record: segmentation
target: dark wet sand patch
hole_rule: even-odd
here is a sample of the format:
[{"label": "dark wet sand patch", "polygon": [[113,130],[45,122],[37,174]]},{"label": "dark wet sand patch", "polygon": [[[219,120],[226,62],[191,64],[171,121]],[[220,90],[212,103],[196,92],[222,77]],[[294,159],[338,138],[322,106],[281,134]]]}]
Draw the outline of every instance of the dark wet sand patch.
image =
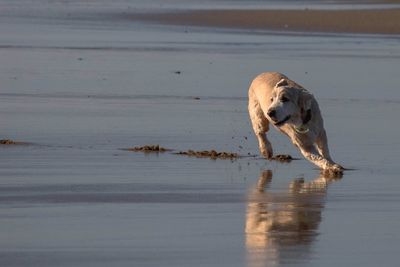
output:
[{"label": "dark wet sand patch", "polygon": [[200,158],[222,159],[236,159],[242,156],[238,155],[240,154],[229,152],[218,152],[214,150],[209,150],[211,151],[206,150],[200,151],[189,150],[185,151],[181,151],[174,154],[179,155],[183,155]]},{"label": "dark wet sand patch", "polygon": [[[256,158],[257,156],[249,153],[245,156],[238,153],[232,152],[221,151],[221,152],[214,150],[204,150],[200,151],[190,150],[184,151],[179,151],[172,154],[179,155],[183,155],[191,157],[201,158],[220,159],[225,159],[232,160],[245,157],[251,157]],[[158,145],[150,145],[140,146],[129,148],[123,148],[120,150],[135,152],[151,153],[154,152],[159,153],[157,152],[162,152],[175,151],[172,149],[168,149],[161,146],[157,144]],[[284,163],[288,163],[293,160],[297,160],[297,158],[293,158],[291,155],[285,154],[280,154],[272,157],[270,160],[272,160]]]},{"label": "dark wet sand patch", "polygon": [[156,152],[164,152],[172,150],[170,149],[164,148],[159,145],[147,145],[139,147],[125,148],[121,150],[123,150],[135,152],[143,152],[147,153]]},{"label": "dark wet sand patch", "polygon": [[28,142],[16,141],[9,139],[1,139],[0,141],[0,145],[26,145],[30,144]]},{"label": "dark wet sand patch", "polygon": [[290,162],[293,160],[295,160],[291,155],[285,154],[279,154],[281,155],[276,155],[271,158],[271,160],[275,160],[276,161],[289,163]]},{"label": "dark wet sand patch", "polygon": [[[201,158],[222,159],[235,159],[240,157],[240,155],[236,153],[226,152],[218,152],[214,150],[209,150],[211,151],[206,150],[202,151],[186,150],[188,151],[180,151],[173,154],[180,155],[184,155],[196,157]],[[123,148],[122,150],[134,152],[142,152],[146,153],[155,152],[161,152],[174,151],[171,149],[164,148],[159,145],[144,145],[146,146],[141,146],[130,148]]]}]

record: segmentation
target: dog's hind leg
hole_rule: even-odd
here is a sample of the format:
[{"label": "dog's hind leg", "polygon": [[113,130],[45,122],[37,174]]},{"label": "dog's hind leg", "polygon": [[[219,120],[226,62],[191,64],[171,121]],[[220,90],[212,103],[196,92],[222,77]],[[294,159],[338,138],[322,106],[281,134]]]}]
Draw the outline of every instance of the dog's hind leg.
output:
[{"label": "dog's hind leg", "polygon": [[261,153],[265,158],[270,159],[273,155],[273,150],[271,144],[267,138],[266,133],[269,129],[269,121],[265,116],[258,101],[250,90],[249,97],[249,103],[248,108],[250,117],[254,131],[259,143],[259,148]]}]

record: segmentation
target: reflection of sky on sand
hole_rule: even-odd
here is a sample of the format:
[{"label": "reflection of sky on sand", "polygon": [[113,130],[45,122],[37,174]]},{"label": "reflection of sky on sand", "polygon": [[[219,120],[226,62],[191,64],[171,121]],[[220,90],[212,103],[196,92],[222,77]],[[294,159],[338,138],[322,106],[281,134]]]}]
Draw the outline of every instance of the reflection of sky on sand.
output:
[{"label": "reflection of sky on sand", "polygon": [[261,172],[257,185],[250,190],[248,194],[248,201],[246,214],[245,233],[245,238],[247,253],[247,260],[248,266],[254,267],[263,266],[276,266],[284,261],[288,262],[295,260],[299,257],[306,258],[310,253],[310,246],[318,233],[318,228],[322,218],[321,214],[324,207],[324,199],[328,184],[339,177],[330,177],[329,175],[322,173],[316,178],[309,182],[304,182],[304,179],[296,179],[290,183],[289,187],[287,192],[282,192],[270,193],[267,189],[272,179],[272,171],[268,170]]}]

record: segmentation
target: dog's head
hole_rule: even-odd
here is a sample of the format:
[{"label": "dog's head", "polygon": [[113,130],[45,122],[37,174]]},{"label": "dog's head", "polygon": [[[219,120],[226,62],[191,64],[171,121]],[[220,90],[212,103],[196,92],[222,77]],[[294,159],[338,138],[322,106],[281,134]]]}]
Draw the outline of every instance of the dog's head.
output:
[{"label": "dog's head", "polygon": [[311,94],[304,89],[300,88],[295,88],[289,85],[288,81],[285,79],[281,79],[275,86],[270,101],[270,105],[267,114],[273,124],[279,127],[286,123],[290,123],[296,126],[300,126],[307,123],[311,118],[311,104],[313,98]]}]

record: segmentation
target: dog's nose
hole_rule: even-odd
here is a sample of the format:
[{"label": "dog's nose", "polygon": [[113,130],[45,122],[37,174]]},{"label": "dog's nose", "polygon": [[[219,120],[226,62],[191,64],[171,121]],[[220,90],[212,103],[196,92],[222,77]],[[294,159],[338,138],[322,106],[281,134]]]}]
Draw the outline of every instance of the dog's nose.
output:
[{"label": "dog's nose", "polygon": [[276,111],[274,110],[269,110],[267,114],[268,114],[268,116],[272,119],[276,119]]}]

